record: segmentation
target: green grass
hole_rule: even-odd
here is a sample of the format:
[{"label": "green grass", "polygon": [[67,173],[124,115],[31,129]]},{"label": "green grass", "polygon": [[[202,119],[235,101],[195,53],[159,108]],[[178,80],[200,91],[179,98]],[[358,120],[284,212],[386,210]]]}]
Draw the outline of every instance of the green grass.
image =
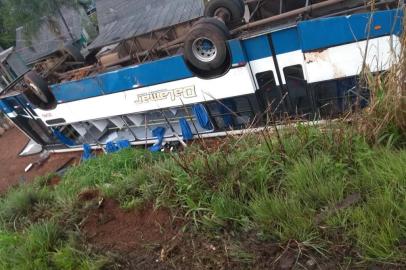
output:
[{"label": "green grass", "polygon": [[15,227],[23,227],[31,221],[42,217],[47,214],[48,210],[52,207],[53,201],[53,195],[46,188],[37,188],[33,186],[24,186],[10,190],[6,197],[5,197],[0,200],[0,217],[2,226],[7,226],[11,224]]},{"label": "green grass", "polygon": [[275,195],[268,194],[255,199],[250,203],[250,207],[253,219],[263,232],[271,236],[275,240],[281,242],[285,242],[292,239],[303,242],[313,239],[317,234],[317,229],[314,227],[312,217],[314,216],[311,210],[304,207],[299,201],[284,197]]},{"label": "green grass", "polygon": [[[400,245],[405,236],[405,221],[406,151],[385,147],[369,146],[363,138],[349,128],[339,125],[324,133],[316,128],[302,126],[284,133],[283,143],[285,159],[281,157],[280,148],[277,141],[271,140],[271,150],[262,140],[247,138],[236,145],[232,138],[226,147],[217,151],[208,153],[193,146],[185,152],[171,157],[160,154],[154,155],[138,150],[130,150],[111,156],[101,157],[72,170],[65,178],[63,184],[57,187],[55,195],[63,200],[84,189],[98,188],[107,196],[117,199],[125,209],[140,207],[143,203],[151,201],[156,205],[168,207],[184,214],[199,231],[224,231],[245,232],[254,230],[274,241],[285,243],[291,239],[328,250],[334,237],[342,238],[345,245],[354,246],[362,260],[374,260],[386,262],[405,262],[405,252]],[[362,200],[345,209],[334,210],[337,205],[352,193],[361,193]],[[318,225],[317,216],[321,213],[327,213],[325,218]],[[235,145],[233,150],[229,145]]]},{"label": "green grass", "polygon": [[[78,201],[78,195],[85,190],[99,190],[102,196],[117,200],[122,208],[129,211],[151,203],[156,207],[167,207],[185,222],[183,229],[198,235],[197,239],[204,239],[200,253],[205,253],[206,260],[190,263],[201,268],[210,268],[205,264],[212,255],[203,244],[220,242],[215,255],[232,260],[243,269],[251,269],[264,252],[269,250],[268,245],[287,247],[307,259],[314,256],[338,263],[342,260],[344,269],[352,268],[351,261],[358,267],[376,263],[406,268],[406,105],[405,100],[406,46],[402,46],[399,58],[390,70],[377,75],[363,71],[364,79],[372,93],[368,109],[350,115],[351,122],[331,122],[320,128],[312,127],[305,124],[287,128],[280,132],[280,137],[268,134],[248,135],[242,138],[226,138],[222,147],[215,151],[194,145],[179,154],[152,154],[144,150],[128,149],[115,154],[100,156],[70,170],[57,187],[47,187],[48,176],[40,179],[35,183],[16,187],[0,198],[0,270],[61,269],[117,269],[119,265],[112,265],[107,256],[99,255],[84,242],[78,225],[91,209],[91,204]],[[193,261],[192,247],[181,258]],[[345,201],[354,195],[357,199],[343,207]],[[233,268],[226,264],[211,268]],[[402,44],[406,45],[406,35],[402,35]],[[339,258],[343,252],[347,258]],[[265,260],[277,259],[265,256]]]},{"label": "green grass", "polygon": [[[0,242],[0,257],[3,270],[12,265],[17,269],[100,269],[106,262],[105,258],[94,255],[82,245],[78,245],[79,239],[73,240],[69,236],[88,209],[78,201],[78,193],[91,189],[99,189],[103,197],[116,199],[124,210],[131,210],[152,202],[157,207],[167,207],[190,222],[188,229],[200,234],[221,238],[223,233],[239,235],[239,241],[244,241],[244,235],[257,235],[258,241],[268,241],[282,245],[294,241],[308,249],[334,257],[333,247],[337,244],[351,249],[355,261],[406,264],[406,252],[402,244],[406,236],[406,166],[406,151],[390,145],[369,145],[365,139],[352,129],[344,125],[339,124],[322,131],[315,127],[301,126],[284,131],[281,140],[253,135],[238,140],[229,138],[224,147],[215,151],[207,151],[197,146],[189,147],[185,152],[176,154],[152,154],[142,150],[126,150],[116,154],[102,156],[71,169],[58,186],[50,188],[42,184],[23,186],[13,190],[1,199],[0,214],[2,218]],[[255,261],[253,252],[239,247],[234,257],[246,265]],[[359,194],[361,198],[345,208],[337,208],[350,194]]]},{"label": "green grass", "polygon": [[0,269],[15,269],[19,270],[32,269],[88,269],[99,269],[102,267],[101,263],[107,263],[99,258],[92,258],[83,252],[76,251],[65,239],[66,235],[56,223],[48,221],[34,224],[19,232],[0,231]]}]

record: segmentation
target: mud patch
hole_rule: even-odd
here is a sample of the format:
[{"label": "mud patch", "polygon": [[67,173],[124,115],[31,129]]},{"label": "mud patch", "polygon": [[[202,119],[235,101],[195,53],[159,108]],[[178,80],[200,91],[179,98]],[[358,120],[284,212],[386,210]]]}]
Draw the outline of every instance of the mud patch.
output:
[{"label": "mud patch", "polygon": [[0,138],[0,193],[4,193],[10,188],[19,184],[33,181],[36,177],[45,175],[54,172],[69,160],[74,158],[74,162],[71,164],[76,164],[80,159],[81,153],[51,154],[50,158],[40,167],[35,167],[26,174],[24,170],[30,163],[34,163],[39,160],[39,155],[23,157],[19,157],[19,154],[28,142],[28,138],[16,128],[12,128]]},{"label": "mud patch", "polygon": [[160,209],[156,210],[150,205],[141,210],[135,210],[130,212],[126,212],[120,208],[118,202],[110,199],[105,199],[99,208],[89,215],[82,228],[90,244],[95,246],[97,249],[130,253],[138,249],[143,248],[155,250],[159,249],[168,241],[176,235],[181,225],[174,222],[169,211]]}]

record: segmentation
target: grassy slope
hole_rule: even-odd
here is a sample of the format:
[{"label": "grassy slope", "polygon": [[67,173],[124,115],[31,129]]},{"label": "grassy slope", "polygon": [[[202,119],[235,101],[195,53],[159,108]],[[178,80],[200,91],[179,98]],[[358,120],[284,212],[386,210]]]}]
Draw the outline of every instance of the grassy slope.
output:
[{"label": "grassy slope", "polygon": [[[56,188],[48,186],[46,176],[32,185],[23,185],[2,196],[0,204],[0,269],[115,269],[119,266],[112,261],[110,254],[97,254],[85,243],[78,226],[89,211],[89,205],[78,200],[78,194],[89,189],[99,189],[104,196],[116,199],[124,209],[136,208],[152,201],[156,207],[166,207],[187,220],[185,230],[193,233],[197,239],[212,239],[224,243],[224,251],[218,249],[216,258],[197,259],[187,248],[181,256],[196,261],[192,263],[194,269],[225,266],[213,261],[222,256],[234,262],[233,269],[267,268],[262,266],[263,260],[279,260],[282,255],[294,251],[298,266],[305,260],[312,258],[340,263],[345,268],[380,263],[401,268],[406,265],[406,84],[406,51],[403,46],[398,63],[388,72],[374,76],[366,74],[366,82],[372,94],[370,108],[353,116],[353,126],[342,123],[331,124],[322,130],[306,126],[292,127],[285,130],[279,140],[266,132],[261,135],[250,135],[243,138],[228,138],[218,150],[211,150],[194,146],[179,154],[153,154],[140,150],[129,150],[89,161],[71,170]],[[269,255],[270,245],[282,247],[283,253]]]},{"label": "grassy slope", "polygon": [[[188,229],[200,234],[221,237],[226,232],[238,233],[244,242],[244,235],[255,233],[258,241],[284,244],[293,240],[310,253],[318,252],[328,257],[334,257],[337,246],[343,247],[353,260],[405,264],[406,252],[403,242],[406,237],[406,167],[406,151],[389,146],[369,146],[361,136],[350,128],[343,126],[336,126],[324,132],[315,128],[303,126],[286,131],[281,142],[262,137],[251,136],[238,140],[230,139],[217,151],[207,151],[195,146],[180,154],[152,154],[139,150],[129,150],[113,155],[100,157],[71,170],[55,189],[48,187],[41,180],[32,186],[23,186],[10,192],[0,203],[0,214],[3,220],[0,235],[0,269],[31,269],[33,261],[37,269],[88,269],[107,262],[105,258],[91,254],[81,242],[74,225],[80,222],[83,207],[77,203],[77,194],[85,190],[95,188],[101,190],[104,196],[117,199],[125,209],[134,208],[151,201],[156,205],[170,208],[192,221]],[[243,250],[236,257],[249,254],[248,265],[255,264],[255,254],[250,254],[248,250]],[[348,202],[349,198],[355,198],[354,202]]]}]

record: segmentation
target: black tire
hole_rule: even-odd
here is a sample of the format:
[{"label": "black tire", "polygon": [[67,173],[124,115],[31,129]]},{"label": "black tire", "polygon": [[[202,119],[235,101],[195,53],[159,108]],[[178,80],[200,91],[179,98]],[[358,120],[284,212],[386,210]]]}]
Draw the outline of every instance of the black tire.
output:
[{"label": "black tire", "polygon": [[24,75],[24,80],[27,85],[27,89],[24,93],[29,101],[34,105],[42,109],[48,109],[54,106],[55,102],[55,98],[49,87],[47,82],[40,76],[34,71],[30,71]]},{"label": "black tire", "polygon": [[[200,70],[205,71],[211,71],[219,68],[225,65],[228,53],[227,38],[223,31],[218,27],[210,23],[201,23],[192,28],[185,40],[184,45],[184,54],[186,61],[194,67]],[[216,52],[212,59],[208,59],[205,61],[199,58],[195,43],[205,39],[210,41],[216,51]]]},{"label": "black tire", "polygon": [[204,17],[200,19],[193,25],[194,28],[201,24],[212,24],[222,30],[228,40],[231,37],[230,32],[228,28],[223,21],[210,17]]},{"label": "black tire", "polygon": [[233,22],[241,21],[244,15],[244,10],[243,10],[241,5],[238,1],[232,0],[212,0],[206,5],[204,15],[207,17],[214,17],[216,13],[217,9],[224,8],[229,11],[230,15],[230,22]]},{"label": "black tire", "polygon": [[85,60],[84,56],[83,56],[78,48],[71,44],[66,44],[63,49],[63,52],[67,53],[75,62],[84,62]]}]

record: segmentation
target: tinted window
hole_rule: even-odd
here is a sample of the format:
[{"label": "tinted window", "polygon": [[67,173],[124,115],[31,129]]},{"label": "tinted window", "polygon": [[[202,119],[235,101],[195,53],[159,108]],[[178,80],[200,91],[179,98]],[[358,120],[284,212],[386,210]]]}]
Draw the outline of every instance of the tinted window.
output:
[{"label": "tinted window", "polygon": [[303,69],[301,65],[292,65],[294,66],[285,67],[283,70],[284,75],[291,105],[291,113],[296,113],[300,115],[306,114],[312,111],[312,104],[311,100],[312,100],[307,88],[307,83],[304,77]]},{"label": "tinted window", "polygon": [[273,72],[271,71],[266,71],[264,72],[258,73],[257,72],[256,77],[258,84],[259,88],[263,90],[270,90],[275,88],[276,86],[275,78]]}]

